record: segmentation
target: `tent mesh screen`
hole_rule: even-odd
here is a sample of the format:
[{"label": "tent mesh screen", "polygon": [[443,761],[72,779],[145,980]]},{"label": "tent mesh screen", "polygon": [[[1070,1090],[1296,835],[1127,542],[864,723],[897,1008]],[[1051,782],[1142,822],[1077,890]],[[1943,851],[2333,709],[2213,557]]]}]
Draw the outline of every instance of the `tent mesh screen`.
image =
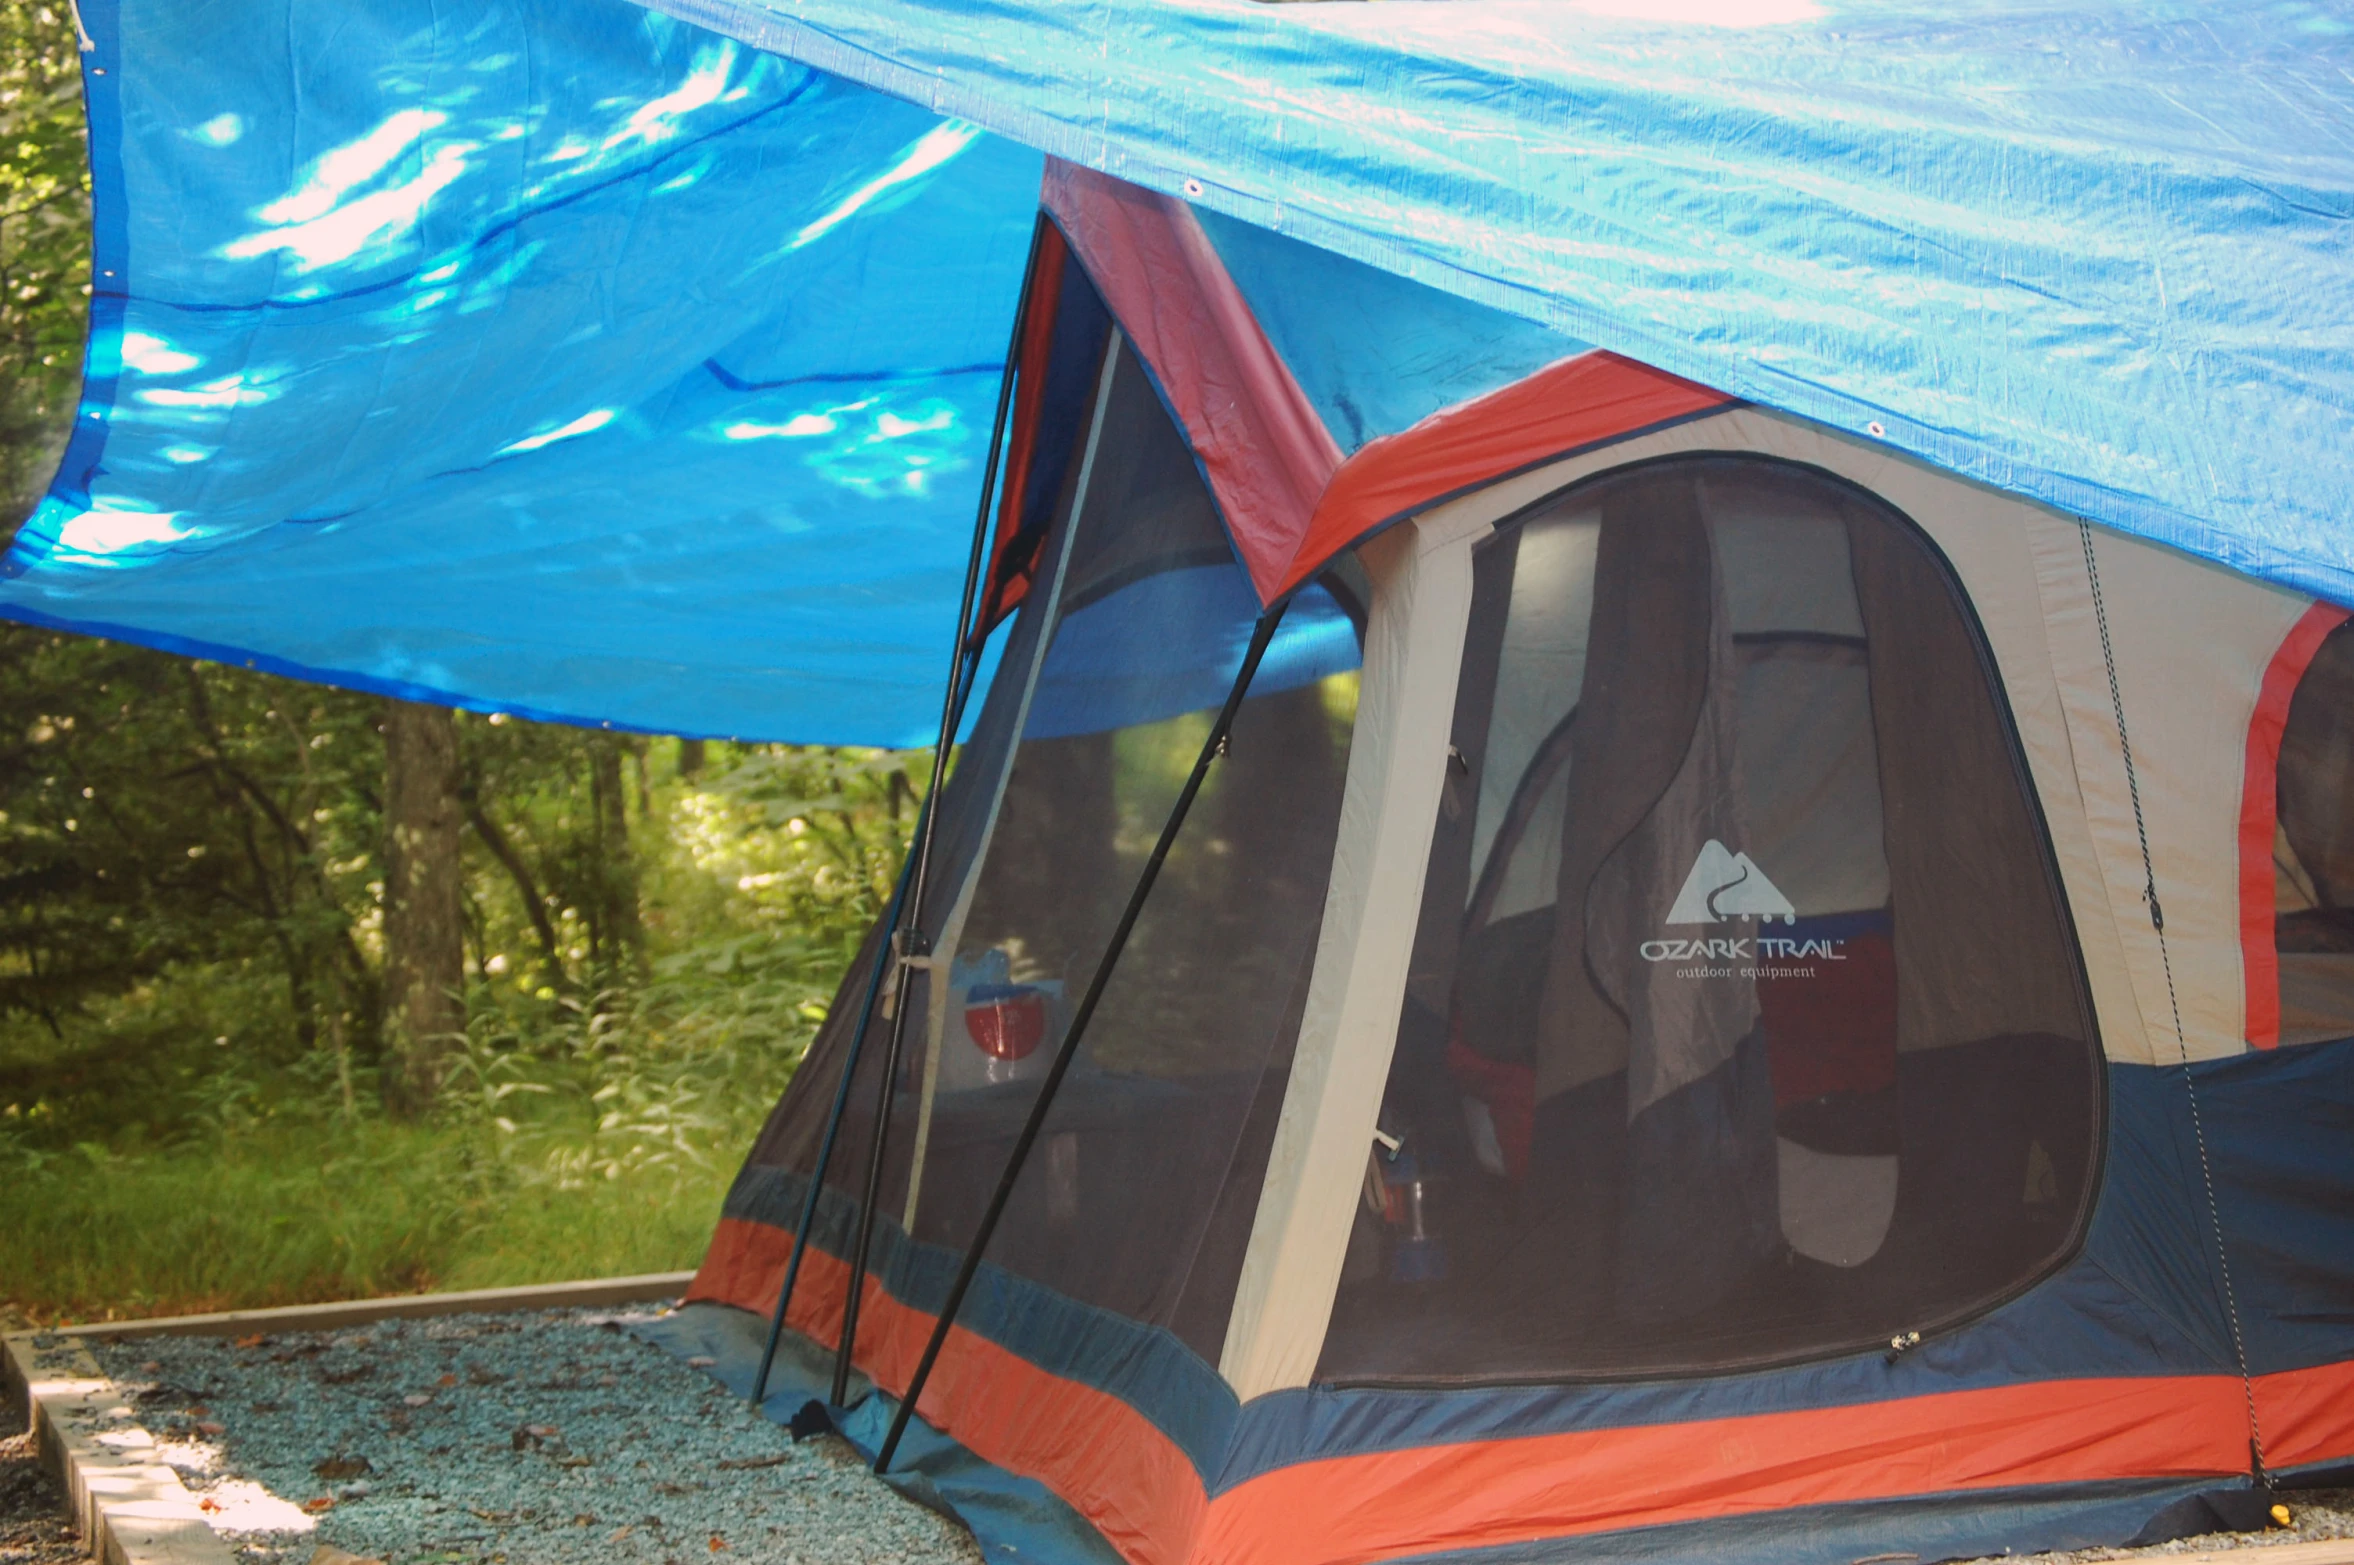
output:
[{"label": "tent mesh screen", "polygon": [[2280,991],[2280,1043],[2328,1042],[2354,1035],[2354,621],[2333,630],[2308,666],[2291,699],[2276,768],[2276,828],[2274,844],[2275,932]]},{"label": "tent mesh screen", "polygon": [[[970,1239],[1065,1026],[1234,679],[1260,611],[1190,454],[1134,356],[1114,342],[1093,419],[985,706],[943,803],[941,859],[926,912],[936,956],[914,993],[909,1052],[891,1095],[894,1129],[881,1213],[917,1240],[960,1251]],[[1168,1330],[1210,1362],[1217,1360],[1270,1147],[1319,928],[1355,709],[1364,595],[1346,564],[1295,598],[1151,895],[987,1253],[991,1264],[1084,1303]],[[843,1022],[827,1028],[756,1158],[809,1168],[861,976],[855,967],[844,988]],[[855,1194],[881,1065],[871,1043],[830,1183]]]},{"label": "tent mesh screen", "polygon": [[2071,1249],[2089,1199],[2099,1111],[2098,1061],[2078,961],[2041,829],[1971,624],[1944,566],[1902,518],[1826,476],[1761,459],[1707,456],[1641,466],[1567,491],[1482,546],[1444,794],[1400,1029],[1319,1379],[1366,1381],[1683,1372],[1847,1349],[1948,1321],[2039,1276]]}]

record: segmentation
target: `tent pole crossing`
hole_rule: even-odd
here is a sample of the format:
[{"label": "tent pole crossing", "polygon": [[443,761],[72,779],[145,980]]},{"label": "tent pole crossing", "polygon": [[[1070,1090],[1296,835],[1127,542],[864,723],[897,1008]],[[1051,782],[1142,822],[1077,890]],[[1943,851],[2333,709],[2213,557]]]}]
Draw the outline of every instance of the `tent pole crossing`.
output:
[{"label": "tent pole crossing", "polygon": [[2215,1243],[2218,1277],[2249,1424],[2250,1473],[2253,1485],[2268,1491],[2274,1487],[2265,1459],[2261,1428],[2245,1341],[2232,1280],[2210,1156],[2188,1054],[2136,772],[2090,524],[2079,519],[2078,528],[2134,818],[2145,881],[2144,897],[2156,937],[2171,1008],[2191,1126]]},{"label": "tent pole crossing", "polygon": [[875,1459],[874,1472],[885,1473],[977,1271],[982,1256],[1005,1209],[1021,1171],[1167,857],[1213,762],[1224,754],[1231,725],[1288,605],[1287,599],[1260,616],[1233,685],[1134,888],[1053,1059],[938,1316],[937,1321]]},{"label": "tent pole crossing", "polygon": [[[842,1073],[826,1120],[750,1398],[756,1408],[763,1402],[792,1294],[807,1250],[808,1240],[885,968],[889,934],[895,931],[914,862],[912,854],[904,863],[885,916],[886,944],[879,947],[862,996],[858,1024],[848,1047]],[[927,797],[922,808],[927,815],[933,801]]]},{"label": "tent pole crossing", "polygon": [[949,752],[985,639],[974,634],[977,592],[988,552],[989,526],[1022,334],[1031,302],[1031,286],[1043,238],[1045,218],[1035,217],[1020,293],[1008,341],[960,602],[950,666],[924,813],[919,826],[903,919],[889,937],[888,958],[893,968],[891,1026],[877,1092],[877,1105],[856,1240],[846,1283],[842,1324],[829,1400],[838,1407],[846,1397],[881,1179],[887,1152],[892,1085],[903,1051],[909,996],[916,962],[928,955],[922,920],[938,812],[933,805],[944,785]]}]

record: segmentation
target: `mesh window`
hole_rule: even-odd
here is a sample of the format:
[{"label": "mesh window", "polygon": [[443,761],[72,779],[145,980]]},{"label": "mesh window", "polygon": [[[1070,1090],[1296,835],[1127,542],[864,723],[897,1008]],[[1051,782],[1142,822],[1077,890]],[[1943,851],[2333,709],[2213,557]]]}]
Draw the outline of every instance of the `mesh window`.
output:
[{"label": "mesh window", "polygon": [[2328,1042],[2354,1035],[2354,621],[2332,631],[2300,680],[2289,709],[2276,769],[2275,900],[2282,1043]]},{"label": "mesh window", "polygon": [[[1032,665],[1002,674],[992,702],[1020,735],[993,796],[973,809],[978,831],[969,874],[942,882],[938,957],[923,992],[925,1048],[900,1091],[911,1153],[886,1207],[919,1239],[960,1250],[969,1240],[1050,1059],[1237,671],[1260,610],[1191,455],[1131,352],[1115,342],[1091,457],[1075,465],[1076,523],[1050,552],[1023,613],[1052,628]],[[1355,705],[1363,594],[1334,574],[1295,599],[1137,925],[988,1253],[992,1263],[1075,1298],[1172,1331],[1212,1362],[1217,1358],[1272,1136],[1321,918]]]},{"label": "mesh window", "polygon": [[2039,828],[1970,623],[1940,562],[1896,514],[1822,475],[1754,458],[1704,457],[1644,466],[1574,488],[1481,546],[1445,790],[1396,1049],[1319,1378],[1350,1381],[1668,1373],[1830,1352],[1937,1325],[2024,1285],[2073,1247],[2098,1137],[2097,1065],[2076,956]]}]

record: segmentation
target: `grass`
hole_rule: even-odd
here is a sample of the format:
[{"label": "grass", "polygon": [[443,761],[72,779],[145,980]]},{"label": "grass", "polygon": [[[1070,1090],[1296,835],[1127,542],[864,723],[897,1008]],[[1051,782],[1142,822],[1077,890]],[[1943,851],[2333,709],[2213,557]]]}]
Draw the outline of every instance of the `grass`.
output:
[{"label": "grass", "polygon": [[120,1319],[457,1288],[479,1288],[693,1267],[708,1237],[733,1166],[667,1168],[574,1183],[530,1179],[468,1127],[361,1120],[347,1125],[309,1125],[131,1156],[78,1154],[64,1165],[9,1178],[11,1216],[0,1228],[0,1296],[34,1324]]},{"label": "grass", "polygon": [[[258,1072],[229,1051],[172,1069],[169,1051],[130,1050],[56,1079],[74,1090],[0,1110],[0,1312],[42,1325],[683,1269],[697,1264],[731,1177],[823,1013],[813,982],[824,953],[806,954],[716,974],[707,955],[629,995],[518,1014],[481,994],[435,1113],[419,1122],[387,1118],[365,1073],[349,1101],[321,1055]],[[122,1118],[102,1130],[97,1106],[139,1101],[171,1107],[163,1122]],[[55,1103],[87,1134],[65,1134]]]}]

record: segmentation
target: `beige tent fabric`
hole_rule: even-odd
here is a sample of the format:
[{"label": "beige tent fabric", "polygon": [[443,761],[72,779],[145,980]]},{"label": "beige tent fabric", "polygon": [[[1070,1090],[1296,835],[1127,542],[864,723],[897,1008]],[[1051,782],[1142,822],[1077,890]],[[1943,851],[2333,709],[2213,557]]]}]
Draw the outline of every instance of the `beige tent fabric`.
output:
[{"label": "beige tent fabric", "polygon": [[[2078,772],[2088,832],[2097,850],[2102,896],[2116,927],[2144,1026],[2132,1034],[2104,1014],[2104,1044],[2110,1059],[2149,1064],[2230,1056],[2244,1050],[2244,979],[2239,939],[2238,818],[2248,728],[2265,667],[2310,600],[2168,550],[2095,528],[2093,542],[2154,867],[2183,1034],[2177,1045],[2159,943],[2146,907],[2141,851],[2079,528],[2066,519],[2031,509],[2026,512],[2053,661]],[[2097,904],[2072,885],[2080,927]]]},{"label": "beige tent fabric", "polygon": [[1394,1045],[1431,839],[1447,767],[1447,736],[1472,593],[1469,541],[1429,549],[1411,525],[1370,541],[1362,551],[1374,588],[1357,719],[1314,967],[1287,1088],[1221,1355],[1220,1371],[1241,1398],[1308,1383],[1323,1343]]},{"label": "beige tent fabric", "polygon": [[1868,640],[1899,981],[1898,1050],[1923,1050],[1996,1037],[2037,1033],[2082,1038],[2088,1025],[2065,967],[2050,960],[2048,924],[2014,922],[2013,913],[2045,904],[2049,895],[2036,824],[2020,792],[1983,786],[2012,772],[2011,749],[1985,693],[1980,657],[1958,614],[1925,612],[1923,606],[1949,600],[1943,580],[1922,551],[1859,508],[1850,518],[1850,548]]}]

